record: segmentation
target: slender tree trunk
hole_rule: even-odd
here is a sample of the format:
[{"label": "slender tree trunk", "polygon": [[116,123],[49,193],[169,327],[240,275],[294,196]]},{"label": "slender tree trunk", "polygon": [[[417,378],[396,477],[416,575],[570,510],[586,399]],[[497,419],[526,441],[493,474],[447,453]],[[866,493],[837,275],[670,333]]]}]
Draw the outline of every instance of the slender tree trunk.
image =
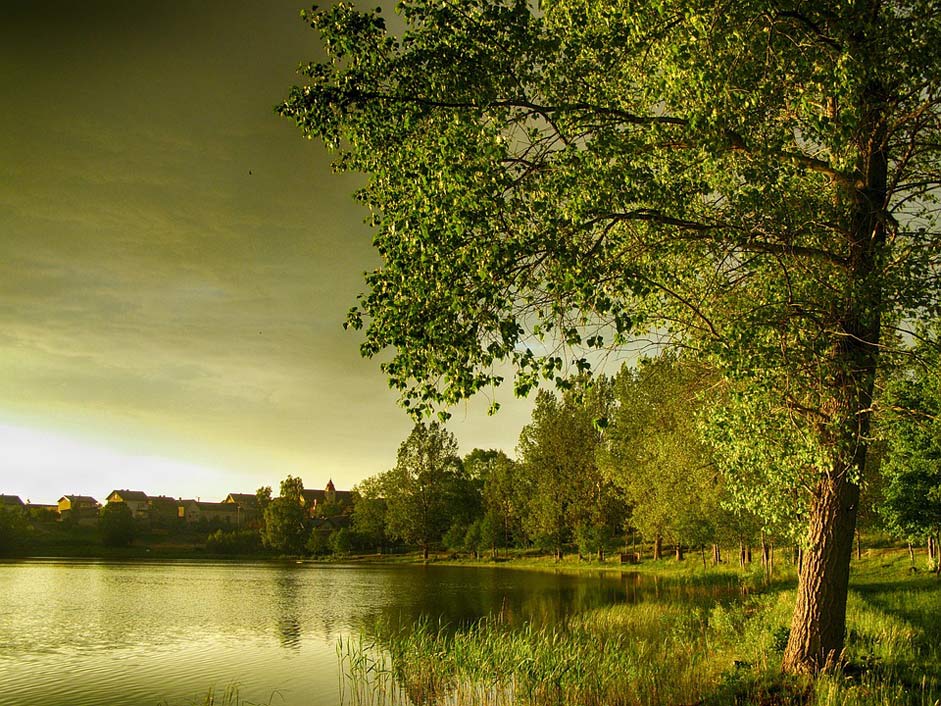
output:
[{"label": "slender tree trunk", "polygon": [[740,541],[739,554],[739,560],[740,568],[744,569],[746,565],[746,553],[744,541]]},{"label": "slender tree trunk", "polygon": [[774,549],[774,545],[772,542],[769,546],[769,577],[772,577],[774,572],[774,564],[775,558]]},{"label": "slender tree trunk", "polygon": [[909,540],[908,545],[908,548],[910,559],[912,569],[916,568],[915,567],[915,558],[914,549],[912,544]]},{"label": "slender tree trunk", "polygon": [[752,548],[750,544],[747,544],[745,551],[745,562],[750,565],[752,562]]},{"label": "slender tree trunk", "polygon": [[427,544],[423,544],[422,547],[423,560],[427,561],[429,558],[429,548]]},{"label": "slender tree trunk", "polygon": [[706,570],[707,566],[706,560],[705,545],[701,543],[701,550],[702,562],[704,571]]},{"label": "slender tree trunk", "polygon": [[858,527],[856,530],[856,557],[858,561],[862,558],[861,541],[861,533]]},{"label": "slender tree trunk", "polygon": [[713,544],[712,547],[713,561],[713,565],[716,566],[721,563],[721,552],[720,548],[718,544]]},{"label": "slender tree trunk", "polygon": [[662,557],[662,536],[658,533],[655,537],[654,541],[653,550],[653,560],[660,560]]},{"label": "slender tree trunk", "polygon": [[675,547],[675,553],[676,561],[680,562],[684,560],[683,545],[677,540]]},{"label": "slender tree trunk", "polygon": [[[935,561],[935,572],[936,576],[941,576],[941,557]],[[935,546],[938,547],[939,545],[939,539],[941,539],[941,532],[935,535]]]},{"label": "slender tree trunk", "polygon": [[605,549],[601,546],[600,545],[597,551],[597,558],[599,562],[599,563],[604,562],[605,555],[604,550]]}]

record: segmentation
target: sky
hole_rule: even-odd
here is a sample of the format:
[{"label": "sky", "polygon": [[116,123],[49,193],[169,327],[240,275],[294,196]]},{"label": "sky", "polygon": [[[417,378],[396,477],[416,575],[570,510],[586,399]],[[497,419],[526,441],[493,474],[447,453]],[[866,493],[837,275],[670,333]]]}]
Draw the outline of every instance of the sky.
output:
[{"label": "sky", "polygon": [[[396,450],[412,426],[374,361],[359,357],[360,334],[343,331],[342,320],[362,288],[362,273],[378,264],[363,210],[351,197],[362,177],[332,174],[329,155],[273,111],[295,82],[297,64],[320,58],[317,35],[298,18],[303,2],[257,1],[1,0],[0,5],[0,327],[0,491],[46,503],[72,492],[103,498],[115,487],[211,501],[299,475],[307,487],[321,488],[331,478],[339,489],[394,466]],[[500,391],[501,413],[488,418],[485,398],[455,409],[449,427],[466,453],[476,446],[512,452],[533,403]]]}]

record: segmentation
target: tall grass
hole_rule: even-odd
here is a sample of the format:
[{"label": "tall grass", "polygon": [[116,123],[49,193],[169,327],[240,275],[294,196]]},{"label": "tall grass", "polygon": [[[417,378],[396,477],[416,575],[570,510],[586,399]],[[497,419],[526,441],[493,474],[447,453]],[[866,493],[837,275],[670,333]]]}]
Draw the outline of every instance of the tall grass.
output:
[{"label": "tall grass", "polygon": [[762,704],[818,704],[822,706],[941,705],[941,583],[907,591],[895,583],[850,593],[845,674],[820,678],[815,682],[781,677],[779,667],[795,597],[793,590],[777,589],[705,608],[675,602],[620,605],[584,612],[557,626],[510,626],[492,618],[461,629],[424,622],[402,628],[386,624],[338,644],[343,702],[349,706],[466,706],[618,706]]}]

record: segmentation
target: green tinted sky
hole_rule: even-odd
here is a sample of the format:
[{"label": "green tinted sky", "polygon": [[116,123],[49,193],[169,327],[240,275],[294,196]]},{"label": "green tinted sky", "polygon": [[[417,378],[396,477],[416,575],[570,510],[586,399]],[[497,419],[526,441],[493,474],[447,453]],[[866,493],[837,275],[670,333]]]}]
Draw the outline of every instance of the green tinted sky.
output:
[{"label": "green tinted sky", "polygon": [[[289,473],[301,476],[309,487],[321,487],[330,476],[341,488],[394,464],[395,449],[412,424],[395,405],[375,362],[358,358],[359,337],[341,330],[342,319],[360,288],[362,271],[377,264],[360,208],[350,199],[357,180],[331,174],[327,155],[272,111],[295,80],[297,63],[318,58],[317,36],[298,19],[298,2],[51,2],[4,0],[0,5],[0,334],[0,490],[48,501],[73,490],[102,496],[115,486],[207,498],[276,482]],[[504,393],[502,414],[487,419],[484,400],[457,411],[451,426],[465,450],[478,446],[512,449],[530,406]]]}]

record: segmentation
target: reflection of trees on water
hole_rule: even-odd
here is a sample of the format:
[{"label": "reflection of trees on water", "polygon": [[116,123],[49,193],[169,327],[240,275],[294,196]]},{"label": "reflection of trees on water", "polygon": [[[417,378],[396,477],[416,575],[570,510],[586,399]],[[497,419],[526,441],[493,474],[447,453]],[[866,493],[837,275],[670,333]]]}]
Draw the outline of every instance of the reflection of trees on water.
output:
[{"label": "reflection of trees on water", "polygon": [[277,577],[275,583],[278,637],[282,647],[295,650],[300,648],[302,634],[301,619],[301,609],[299,603],[300,582],[297,573],[285,573]]}]

